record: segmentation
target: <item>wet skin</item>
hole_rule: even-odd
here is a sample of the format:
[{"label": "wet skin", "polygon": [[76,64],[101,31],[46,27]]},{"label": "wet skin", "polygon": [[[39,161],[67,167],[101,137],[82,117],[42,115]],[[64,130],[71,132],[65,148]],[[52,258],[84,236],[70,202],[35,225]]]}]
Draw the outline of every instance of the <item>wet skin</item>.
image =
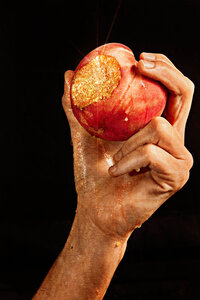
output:
[{"label": "wet skin", "polygon": [[[138,69],[142,74],[159,81],[165,85],[169,92],[168,104],[164,113],[165,117],[156,117],[151,122],[125,142],[111,142],[92,137],[83,129],[74,117],[71,110],[69,93],[71,80],[74,72],[68,71],[65,75],[65,92],[63,98],[63,106],[70,124],[72,140],[74,149],[74,168],[76,188],[79,198],[78,209],[83,210],[92,221],[107,234],[118,238],[127,236],[151,216],[165,201],[185,184],[189,177],[189,171],[193,164],[193,160],[191,155],[184,145],[184,136],[185,126],[191,104],[194,88],[193,83],[178,70],[174,66],[168,58],[160,54],[141,53]],[[139,173],[133,171],[141,169]],[[113,163],[116,169],[114,170]]]},{"label": "wet skin", "polygon": [[156,117],[137,133],[124,142],[110,142],[93,137],[83,129],[74,116],[71,108],[70,97],[70,88],[73,72],[68,70],[65,75],[65,89],[62,101],[64,109],[70,125],[74,154],[74,168],[75,182],[78,199],[76,213],[70,234],[64,247],[33,299],[38,300],[84,300],[88,299],[101,300],[107,289],[114,273],[125,252],[128,239],[135,228],[140,226],[172,195],[176,192],[187,182],[193,162],[192,156],[184,145],[184,139],[185,127],[191,104],[194,90],[194,84],[178,70],[163,54],[141,53],[137,67],[139,72],[146,76],[161,82],[169,91],[168,103],[164,113],[164,117]]}]

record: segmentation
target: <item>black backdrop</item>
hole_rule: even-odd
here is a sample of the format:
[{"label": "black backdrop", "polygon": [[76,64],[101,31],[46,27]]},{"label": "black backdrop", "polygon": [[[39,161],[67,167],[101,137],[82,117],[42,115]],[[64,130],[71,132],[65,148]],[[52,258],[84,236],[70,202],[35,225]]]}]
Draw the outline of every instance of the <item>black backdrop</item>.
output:
[{"label": "black backdrop", "polygon": [[[199,172],[199,150],[200,138],[199,105],[200,87],[199,83],[200,71],[200,41],[199,34],[200,2],[196,0],[168,1],[169,2],[139,1],[58,1],[28,1],[23,5],[18,2],[14,6],[8,2],[4,3],[1,12],[1,75],[3,75],[1,98],[1,137],[2,161],[1,165],[0,236],[0,299],[30,299],[36,290],[64,245],[73,220],[76,204],[76,194],[74,189],[72,151],[68,124],[61,106],[61,98],[63,91],[63,76],[66,69],[74,69],[85,54],[106,41],[123,43],[132,49],[137,59],[142,51],[165,53],[181,71],[193,81],[196,87],[194,99],[186,130],[186,145],[194,157],[194,164],[189,181],[184,188],[171,198],[139,229],[135,231],[129,241],[126,253],[116,272],[104,299],[145,299],[150,296],[156,299],[193,299],[200,296],[199,276],[200,262],[200,209],[198,187],[200,179]],[[110,27],[112,31],[107,38]]]}]

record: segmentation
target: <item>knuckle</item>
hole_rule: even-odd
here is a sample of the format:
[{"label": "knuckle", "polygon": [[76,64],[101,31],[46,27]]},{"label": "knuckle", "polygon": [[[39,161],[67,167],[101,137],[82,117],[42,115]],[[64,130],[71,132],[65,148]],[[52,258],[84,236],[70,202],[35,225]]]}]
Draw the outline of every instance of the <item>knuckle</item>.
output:
[{"label": "knuckle", "polygon": [[175,185],[174,190],[178,191],[179,190],[186,184],[189,179],[190,175],[190,169],[186,168],[183,172],[183,170],[179,172],[178,172],[177,176],[177,180],[175,181]]},{"label": "knuckle", "polygon": [[187,161],[188,159],[188,164],[189,170],[193,167],[194,161],[192,154],[188,151],[188,156]]},{"label": "knuckle", "polygon": [[158,125],[160,121],[160,119],[159,121],[160,117],[156,117],[152,119],[150,125],[151,123],[151,126],[153,130],[157,130],[157,129],[159,125]]},{"label": "knuckle", "polygon": [[144,153],[148,161],[152,161],[154,154],[154,145],[152,144],[146,144],[143,148]]},{"label": "knuckle", "polygon": [[195,85],[194,85],[193,81],[192,81],[187,77],[185,77],[186,81],[185,79],[185,91],[190,94],[193,95],[195,89]]},{"label": "knuckle", "polygon": [[166,55],[160,53],[156,55],[157,61],[160,62],[160,65],[165,66],[167,65],[172,67],[175,68],[174,64],[173,63]]},{"label": "knuckle", "polygon": [[193,82],[194,81],[192,81],[188,78],[187,77],[188,84],[188,88],[193,92],[195,88],[195,86]]},{"label": "knuckle", "polygon": [[157,54],[157,58],[163,60],[164,61],[168,61],[169,60],[167,56],[163,54],[159,53]]},{"label": "knuckle", "polygon": [[162,135],[163,132],[167,130],[165,129],[167,129],[169,125],[166,119],[162,117],[156,117],[152,119],[151,124],[153,130],[156,131],[158,136]]},{"label": "knuckle", "polygon": [[187,163],[183,166],[185,167],[181,167],[177,173],[176,179],[174,183],[174,190],[177,191],[181,189],[187,182],[190,176],[190,169],[192,168],[193,162],[193,158],[190,152],[188,152],[188,154]]},{"label": "knuckle", "polygon": [[180,174],[179,186],[177,187],[179,191],[185,184],[186,184],[188,180],[190,175],[189,170],[188,170],[184,172],[183,171],[182,176]]},{"label": "knuckle", "polygon": [[173,181],[172,188],[174,192],[177,192],[178,191],[184,186],[188,179],[189,178],[188,173],[189,172],[178,172],[176,175],[176,176]]}]

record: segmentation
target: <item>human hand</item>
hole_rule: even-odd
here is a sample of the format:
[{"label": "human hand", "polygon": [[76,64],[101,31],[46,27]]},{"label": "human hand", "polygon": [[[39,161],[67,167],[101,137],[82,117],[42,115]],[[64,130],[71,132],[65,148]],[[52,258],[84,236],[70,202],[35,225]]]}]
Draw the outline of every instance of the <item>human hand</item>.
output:
[{"label": "human hand", "polygon": [[[175,67],[164,55],[142,53],[138,65],[138,70],[144,75],[159,81],[168,88],[169,94],[168,103],[164,113],[165,118],[161,117],[155,118],[145,127],[125,142],[112,142],[99,139],[88,134],[81,126],[73,115],[70,102],[70,88],[73,72],[68,70],[65,75],[65,91],[62,100],[63,106],[69,122],[74,152],[74,171],[76,188],[78,195],[78,202],[77,211],[83,214],[106,235],[117,240],[127,238],[135,228],[140,226],[145,221],[172,195],[182,187],[188,179],[193,160],[191,155],[184,145],[184,137],[185,127],[191,104],[194,88],[193,83],[179,71]],[[116,168],[112,167],[113,163]]]}]

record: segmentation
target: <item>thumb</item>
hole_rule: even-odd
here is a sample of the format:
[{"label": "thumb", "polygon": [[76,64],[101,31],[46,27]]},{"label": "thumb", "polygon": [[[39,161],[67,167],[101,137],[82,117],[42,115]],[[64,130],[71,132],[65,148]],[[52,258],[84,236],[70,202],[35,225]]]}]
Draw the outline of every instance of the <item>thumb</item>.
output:
[{"label": "thumb", "polygon": [[66,71],[64,77],[64,93],[62,99],[62,105],[69,123],[70,128],[71,132],[71,136],[73,144],[74,144],[75,140],[82,138],[83,138],[88,135],[89,135],[86,131],[80,124],[74,115],[71,105],[71,100],[70,93],[71,85],[74,73],[75,72],[68,70],[70,71]]},{"label": "thumb", "polygon": [[62,105],[64,109],[66,115],[69,122],[70,127],[71,127],[71,123],[75,117],[74,117],[71,106],[70,91],[71,84],[74,73],[73,71],[66,71],[64,77],[64,93],[62,99]]},{"label": "thumb", "polygon": [[79,131],[81,126],[75,117],[72,110],[71,104],[70,89],[72,80],[74,73],[74,72],[69,70],[65,72],[64,79],[64,93],[62,99],[62,105],[69,123],[71,130],[77,130]]}]

